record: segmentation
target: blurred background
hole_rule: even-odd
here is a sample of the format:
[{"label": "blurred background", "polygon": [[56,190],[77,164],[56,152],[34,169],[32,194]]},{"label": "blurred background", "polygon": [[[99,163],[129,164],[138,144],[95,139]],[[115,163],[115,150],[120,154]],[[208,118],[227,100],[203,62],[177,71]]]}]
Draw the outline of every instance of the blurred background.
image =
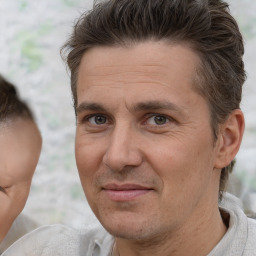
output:
[{"label": "blurred background", "polygon": [[[59,53],[60,48],[70,34],[75,21],[83,12],[91,8],[94,0],[0,0],[0,73],[17,86],[21,95],[28,103],[34,112],[43,137],[43,148],[38,167],[35,173],[29,198],[23,211],[41,224],[64,223],[76,228],[80,228],[95,219],[88,206],[80,184],[75,162],[74,151],[75,120],[72,105],[68,73]],[[256,0],[228,0],[231,12],[238,22],[245,39],[245,64],[248,78],[244,86],[243,99],[241,107],[245,114],[246,122],[246,128],[243,142],[237,158],[237,162],[234,173],[231,179],[230,190],[243,199],[246,208],[256,211],[256,79]]]}]

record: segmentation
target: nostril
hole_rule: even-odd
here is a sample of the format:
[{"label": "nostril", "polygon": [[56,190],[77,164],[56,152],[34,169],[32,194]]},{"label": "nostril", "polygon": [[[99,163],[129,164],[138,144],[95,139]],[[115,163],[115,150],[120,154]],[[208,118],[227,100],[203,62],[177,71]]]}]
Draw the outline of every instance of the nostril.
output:
[{"label": "nostril", "polygon": [[142,162],[142,157],[140,153],[138,152],[133,152],[129,151],[131,152],[126,152],[126,154],[121,154],[123,153],[117,154],[111,154],[110,152],[106,153],[102,160],[103,164],[113,171],[122,171],[129,170],[132,168],[139,166]]}]

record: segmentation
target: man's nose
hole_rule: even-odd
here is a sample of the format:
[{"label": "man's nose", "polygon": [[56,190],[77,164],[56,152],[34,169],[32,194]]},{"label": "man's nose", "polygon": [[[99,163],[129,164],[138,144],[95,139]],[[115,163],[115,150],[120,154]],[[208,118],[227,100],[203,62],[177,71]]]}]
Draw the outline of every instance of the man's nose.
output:
[{"label": "man's nose", "polygon": [[115,171],[122,171],[126,167],[134,167],[139,166],[142,162],[142,153],[140,149],[139,141],[137,139],[136,132],[131,129],[133,128],[128,128],[116,127],[111,134],[110,137],[108,146],[104,156],[103,157],[103,163],[111,169]]}]

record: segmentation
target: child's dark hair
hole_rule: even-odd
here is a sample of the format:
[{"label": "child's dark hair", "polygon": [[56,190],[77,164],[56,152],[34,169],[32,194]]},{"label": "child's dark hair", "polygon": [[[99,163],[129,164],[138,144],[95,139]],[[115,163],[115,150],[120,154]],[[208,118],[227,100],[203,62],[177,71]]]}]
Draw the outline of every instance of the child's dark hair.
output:
[{"label": "child's dark hair", "polygon": [[11,119],[18,118],[16,117],[27,118],[33,120],[34,120],[33,114],[25,102],[20,99],[17,91],[14,85],[9,82],[0,75],[0,122],[2,122]]}]

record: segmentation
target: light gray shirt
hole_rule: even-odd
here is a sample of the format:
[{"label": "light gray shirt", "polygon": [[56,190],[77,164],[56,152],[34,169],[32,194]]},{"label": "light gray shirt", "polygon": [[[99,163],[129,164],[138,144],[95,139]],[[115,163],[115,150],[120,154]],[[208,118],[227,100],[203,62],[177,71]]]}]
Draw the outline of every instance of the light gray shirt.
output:
[{"label": "light gray shirt", "polygon": [[[111,252],[114,240],[112,236],[105,231],[98,223],[88,226],[86,229],[79,231],[73,229],[62,225],[54,225],[41,227],[26,235],[13,244],[2,256],[109,256]],[[220,204],[220,208],[228,213],[230,217],[228,230],[222,239],[208,255],[209,256],[256,256],[256,220],[250,219],[244,214],[239,204],[239,201],[233,196],[229,194],[225,194],[222,203]]]}]

